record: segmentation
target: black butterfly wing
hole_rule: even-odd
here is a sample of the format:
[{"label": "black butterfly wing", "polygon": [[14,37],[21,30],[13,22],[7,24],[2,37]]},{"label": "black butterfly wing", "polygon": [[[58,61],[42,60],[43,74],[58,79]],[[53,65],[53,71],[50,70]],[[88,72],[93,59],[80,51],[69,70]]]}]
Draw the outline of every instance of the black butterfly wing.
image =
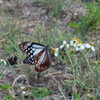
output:
[{"label": "black butterfly wing", "polygon": [[32,42],[22,42],[19,46],[20,49],[25,53],[27,54],[25,55],[29,55],[23,60],[23,63],[28,64],[34,64],[34,56],[35,56],[41,51],[45,48],[45,46],[41,44]]},{"label": "black butterfly wing", "polygon": [[35,55],[34,61],[35,59],[34,65],[35,63],[35,71],[40,72],[42,72],[48,69],[51,65],[51,57],[49,49],[48,51],[47,48],[43,49],[41,52],[40,51],[36,57]]},{"label": "black butterfly wing", "polygon": [[34,56],[40,52],[41,50],[45,48],[45,46],[41,44],[32,42],[22,42],[19,46],[19,47],[22,51],[26,53],[26,55],[30,55],[29,56],[33,55]]},{"label": "black butterfly wing", "polygon": [[32,58],[29,56],[27,56],[23,61],[24,64],[32,64],[33,66],[34,62],[34,57]]}]

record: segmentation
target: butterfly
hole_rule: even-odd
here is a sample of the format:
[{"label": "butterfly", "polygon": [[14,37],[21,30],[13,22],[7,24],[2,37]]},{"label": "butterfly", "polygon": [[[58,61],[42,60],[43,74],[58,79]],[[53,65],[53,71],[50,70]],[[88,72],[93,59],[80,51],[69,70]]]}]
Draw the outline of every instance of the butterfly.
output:
[{"label": "butterfly", "polygon": [[35,67],[35,71],[40,72],[42,72],[48,69],[51,65],[51,56],[50,49],[48,45],[46,46],[43,45],[38,43],[30,42],[21,42],[23,43],[19,44],[19,47],[21,50],[22,51],[28,56],[23,60],[23,63],[28,64],[34,65]]}]

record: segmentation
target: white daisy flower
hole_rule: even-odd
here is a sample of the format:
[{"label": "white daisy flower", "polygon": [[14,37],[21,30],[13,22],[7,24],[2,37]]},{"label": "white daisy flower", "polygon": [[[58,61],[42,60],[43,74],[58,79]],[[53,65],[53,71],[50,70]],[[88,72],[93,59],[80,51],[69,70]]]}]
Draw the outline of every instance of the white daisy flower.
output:
[{"label": "white daisy flower", "polygon": [[95,51],[94,44],[90,43],[86,43],[84,44],[85,48],[89,49],[90,48],[94,53]]},{"label": "white daisy flower", "polygon": [[85,49],[85,46],[82,44],[77,44],[75,47],[76,52],[77,51],[80,51]]},{"label": "white daisy flower", "polygon": [[85,48],[82,42],[77,38],[73,38],[70,42],[70,45],[73,46],[74,46],[75,51],[80,51],[84,49]]},{"label": "white daisy flower", "polygon": [[70,41],[70,46],[74,46],[75,47],[76,46],[78,42],[77,42],[73,40]]},{"label": "white daisy flower", "polygon": [[91,45],[89,43],[86,43],[84,44],[85,48],[89,48],[87,49],[91,48]]},{"label": "white daisy flower", "polygon": [[75,41],[73,40],[71,40],[70,43],[71,46],[74,46]]},{"label": "white daisy flower", "polygon": [[82,44],[82,42],[77,38],[72,38],[71,42],[70,40],[70,45],[75,47],[77,44]]}]

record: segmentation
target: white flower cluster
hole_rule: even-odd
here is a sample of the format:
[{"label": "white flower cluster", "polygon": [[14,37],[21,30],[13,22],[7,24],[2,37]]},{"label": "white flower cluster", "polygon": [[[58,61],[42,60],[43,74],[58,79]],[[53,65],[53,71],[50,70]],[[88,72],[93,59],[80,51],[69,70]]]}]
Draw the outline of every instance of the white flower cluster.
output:
[{"label": "white flower cluster", "polygon": [[65,47],[68,49],[68,48],[73,47],[74,50],[77,51],[81,51],[85,49],[91,49],[94,53],[95,51],[94,44],[90,43],[85,43],[83,44],[79,39],[75,38],[73,38],[70,42],[69,44],[64,40],[62,44],[63,45],[58,46],[60,47],[55,48],[54,55],[57,57],[59,53],[59,49],[60,50]]},{"label": "white flower cluster", "polygon": [[63,49],[64,47],[69,48],[70,46],[70,44],[66,44],[68,43],[64,40],[62,44],[63,45],[58,46],[60,47],[55,48],[54,55],[57,57],[59,53],[59,50]]}]

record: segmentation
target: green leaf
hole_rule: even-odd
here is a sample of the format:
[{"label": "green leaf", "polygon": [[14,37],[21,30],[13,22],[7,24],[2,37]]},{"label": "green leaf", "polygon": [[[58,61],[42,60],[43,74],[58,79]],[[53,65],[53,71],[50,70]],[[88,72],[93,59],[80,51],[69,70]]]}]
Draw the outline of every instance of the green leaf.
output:
[{"label": "green leaf", "polygon": [[41,97],[43,98],[47,96],[48,96],[51,91],[46,89],[47,88],[39,88],[39,92],[41,93]]},{"label": "green leaf", "polygon": [[75,22],[71,22],[70,24],[69,22],[69,26],[75,28],[75,29],[79,29],[79,24]]},{"label": "green leaf", "polygon": [[16,100],[10,95],[8,95],[4,98],[6,98],[6,100]]},{"label": "green leaf", "polygon": [[45,88],[39,88],[38,90],[41,92],[47,91],[47,89]]},{"label": "green leaf", "polygon": [[36,97],[37,98],[43,98],[47,96],[51,91],[46,89],[47,88],[39,88],[38,90],[32,89],[32,96]]},{"label": "green leaf", "polygon": [[7,83],[3,83],[5,84],[0,85],[0,89],[4,90],[11,89],[11,86]]},{"label": "green leaf", "polygon": [[41,97],[40,96],[37,90],[33,89],[32,90],[31,94],[32,92],[32,96],[36,97],[37,98]]},{"label": "green leaf", "polygon": [[[2,75],[4,74],[0,73],[0,77],[4,76]],[[0,62],[0,64],[1,64],[1,63]]]}]

